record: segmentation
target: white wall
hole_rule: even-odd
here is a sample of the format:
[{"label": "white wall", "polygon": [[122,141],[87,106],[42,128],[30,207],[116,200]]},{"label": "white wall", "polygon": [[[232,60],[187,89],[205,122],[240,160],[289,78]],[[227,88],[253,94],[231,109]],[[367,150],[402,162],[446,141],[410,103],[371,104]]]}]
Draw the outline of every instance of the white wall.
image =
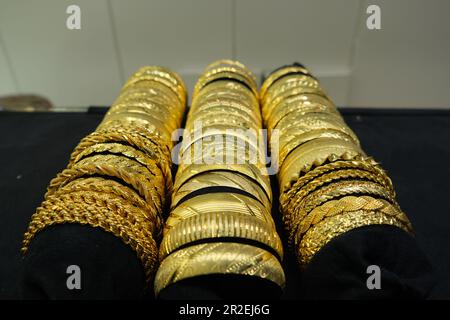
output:
[{"label": "white wall", "polygon": [[[152,64],[164,65],[181,74],[191,90],[198,75],[209,62],[222,58],[238,59],[250,67],[259,77],[278,66],[296,61],[303,63],[315,73],[338,105],[368,107],[427,107],[450,108],[450,1],[446,0],[276,0],[38,0],[0,0],[0,94],[19,93],[38,93],[48,97],[58,106],[108,105],[113,101],[125,79],[140,66]],[[82,30],[73,31],[66,29],[66,7],[74,3],[81,7]],[[366,9],[370,3],[381,6],[381,30],[368,30],[366,26]]]}]

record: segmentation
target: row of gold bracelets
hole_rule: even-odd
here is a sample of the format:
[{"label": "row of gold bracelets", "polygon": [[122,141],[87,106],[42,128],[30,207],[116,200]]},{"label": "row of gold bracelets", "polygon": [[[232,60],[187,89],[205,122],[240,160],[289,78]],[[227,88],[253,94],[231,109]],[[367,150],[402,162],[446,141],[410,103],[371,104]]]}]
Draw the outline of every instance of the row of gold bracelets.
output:
[{"label": "row of gold bracelets", "polygon": [[284,275],[280,262],[283,255],[282,245],[271,216],[271,191],[270,182],[264,162],[265,147],[258,135],[262,126],[262,122],[254,76],[247,68],[238,62],[223,60],[209,65],[199,79],[194,90],[193,101],[189,112],[179,155],[179,165],[174,185],[171,212],[165,225],[163,238],[160,248],[160,257],[162,261],[155,279],[155,293],[159,294],[161,290],[183,279],[212,274],[223,274],[246,275],[267,279],[280,287],[284,286]]},{"label": "row of gold bracelets", "polygon": [[143,265],[147,280],[150,284],[156,271],[158,251],[157,244],[162,233],[163,219],[162,215],[166,197],[170,196],[172,187],[171,166],[172,131],[180,127],[186,103],[186,89],[179,76],[161,67],[144,67],[139,70],[126,82],[119,96],[95,131],[82,139],[71,155],[69,165],[51,181],[43,202],[37,209],[24,236],[22,252],[26,252],[36,234],[49,226],[66,223],[74,223],[98,227],[119,237],[135,251]]},{"label": "row of gold bracelets", "polygon": [[396,202],[394,189],[390,179],[378,164],[364,153],[356,136],[346,124],[337,109],[320,86],[317,80],[303,66],[294,65],[275,70],[264,82],[261,89],[261,100],[264,123],[269,130],[277,130],[279,139],[278,152],[271,155],[277,159],[279,167],[278,178],[280,190],[280,207],[291,248],[295,251],[300,265],[306,265],[320,249],[332,239],[354,228],[377,224],[383,224],[395,226],[412,233],[411,224]]}]

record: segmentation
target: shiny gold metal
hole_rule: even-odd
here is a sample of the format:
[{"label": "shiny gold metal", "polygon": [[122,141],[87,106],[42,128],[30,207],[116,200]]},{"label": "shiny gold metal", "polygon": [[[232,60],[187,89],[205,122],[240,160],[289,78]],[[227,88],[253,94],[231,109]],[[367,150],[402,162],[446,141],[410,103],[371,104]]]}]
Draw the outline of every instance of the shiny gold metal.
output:
[{"label": "shiny gold metal", "polygon": [[195,215],[182,220],[167,231],[164,235],[160,248],[160,259],[162,260],[176,250],[190,243],[205,240],[212,242],[216,239],[220,242],[220,239],[233,239],[237,242],[241,239],[248,241],[252,241],[257,242],[274,250],[280,260],[283,258],[283,250],[281,241],[273,226],[253,216],[246,215],[236,212],[208,212]]},{"label": "shiny gold metal", "polygon": [[225,274],[246,275],[266,279],[276,284],[282,288],[285,286],[285,279],[282,267],[278,259],[270,252],[255,246],[238,243],[227,243],[215,242],[195,245],[182,249],[178,250],[170,255],[162,261],[155,278],[154,290],[157,295],[166,287],[181,280],[209,274]]}]

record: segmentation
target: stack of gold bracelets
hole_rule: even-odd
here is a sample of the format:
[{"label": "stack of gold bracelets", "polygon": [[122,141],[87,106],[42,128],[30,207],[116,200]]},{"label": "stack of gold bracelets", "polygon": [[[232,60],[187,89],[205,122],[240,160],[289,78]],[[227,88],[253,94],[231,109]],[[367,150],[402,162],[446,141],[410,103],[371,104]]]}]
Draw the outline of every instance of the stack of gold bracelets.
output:
[{"label": "stack of gold bracelets", "polygon": [[277,131],[279,137],[278,152],[274,155],[279,167],[278,178],[280,190],[280,206],[290,245],[296,254],[300,265],[306,265],[320,249],[332,239],[354,228],[377,224],[392,225],[412,233],[411,224],[395,200],[395,194],[391,180],[377,163],[364,153],[356,136],[343,120],[336,108],[320,86],[317,80],[302,66],[294,65],[276,70],[264,82],[261,89],[261,98],[262,112],[265,125],[268,129]]},{"label": "stack of gold bracelets", "polygon": [[[175,149],[178,153],[174,158],[172,135],[181,125],[186,105],[186,92],[183,81],[175,74],[161,67],[144,67],[134,74],[125,84],[119,96],[95,132],[83,138],[73,152],[68,166],[50,182],[44,201],[33,216],[24,238],[22,251],[26,252],[34,235],[54,224],[75,223],[98,227],[119,237],[134,250],[142,263],[149,286],[153,285],[157,295],[165,288],[182,280],[198,276],[217,274],[245,275],[284,287],[285,279],[282,265],[283,247],[271,215],[272,193],[266,162],[266,143],[261,134],[263,125],[269,130],[272,141],[271,159],[279,167],[280,207],[289,243],[297,256],[300,265],[306,265],[321,248],[334,238],[352,229],[375,224],[392,225],[412,233],[411,224],[397,203],[392,182],[380,166],[362,150],[357,137],[347,125],[316,79],[303,66],[293,65],[276,70],[266,79],[259,94],[254,75],[241,63],[223,59],[208,66],[196,84],[181,143]],[[172,185],[171,160],[179,163],[175,181]],[[166,207],[169,215],[163,214]]]},{"label": "stack of gold bracelets", "polygon": [[284,287],[284,274],[280,262],[283,255],[283,249],[271,215],[271,191],[270,182],[263,159],[265,145],[256,137],[262,126],[262,122],[254,77],[248,69],[239,63],[231,61],[219,61],[208,66],[196,84],[179,155],[180,163],[175,180],[171,212],[165,226],[163,239],[160,248],[160,257],[162,261],[155,280],[155,290],[156,294],[169,285],[188,278],[210,274],[232,274],[245,275],[267,279],[281,287]]},{"label": "stack of gold bracelets", "polygon": [[101,228],[119,237],[135,251],[141,261],[145,271],[147,282],[151,282],[157,266],[157,243],[162,232],[163,215],[166,199],[170,194],[172,188],[171,163],[172,132],[180,127],[186,104],[186,92],[184,84],[177,75],[161,67],[144,67],[137,71],[125,84],[119,96],[95,132],[83,138],[73,152],[67,167],[50,182],[44,201],[33,216],[24,238],[22,251],[26,252],[34,236],[43,229],[56,224],[75,223]]}]

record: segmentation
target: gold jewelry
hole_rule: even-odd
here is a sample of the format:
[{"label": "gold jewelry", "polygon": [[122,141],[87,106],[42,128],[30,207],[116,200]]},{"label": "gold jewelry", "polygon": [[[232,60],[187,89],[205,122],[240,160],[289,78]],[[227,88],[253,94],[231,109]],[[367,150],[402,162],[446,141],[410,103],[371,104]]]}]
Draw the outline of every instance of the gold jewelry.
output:
[{"label": "gold jewelry", "polygon": [[352,160],[340,160],[323,164],[306,173],[295,182],[289,190],[289,191],[283,194],[280,194],[280,203],[283,207],[288,205],[290,200],[301,188],[316,178],[334,170],[353,169],[363,170],[374,173],[382,182],[381,184],[387,188],[395,198],[395,192],[391,180],[372,158],[368,157],[358,157]]},{"label": "gold jewelry", "polygon": [[331,162],[338,160],[351,160],[357,157],[364,157],[365,155],[363,151],[355,144],[342,140],[326,138],[322,138],[307,142],[293,150],[285,159],[279,173],[280,188],[282,193],[290,189],[292,185],[298,180],[301,174],[321,165],[328,161]]},{"label": "gold jewelry", "polygon": [[195,196],[181,203],[172,210],[169,217],[166,221],[164,229],[164,235],[175,225],[186,219],[197,215],[217,213],[225,215],[229,213],[253,217],[258,219],[265,223],[267,223],[275,229],[275,226],[271,216],[270,209],[265,207],[258,201],[248,196],[235,193],[225,192],[221,193],[208,193]]},{"label": "gold jewelry", "polygon": [[292,66],[288,67],[285,67],[275,71],[270,74],[265,80],[262,85],[260,90],[261,94],[260,94],[262,99],[264,98],[268,89],[275,82],[284,76],[290,73],[304,74],[309,75],[309,71],[305,68],[298,66]]},{"label": "gold jewelry", "polygon": [[320,222],[309,229],[299,242],[297,254],[300,265],[306,265],[318,251],[330,241],[340,235],[351,230],[364,226],[375,225],[391,225],[399,228],[411,234],[412,230],[400,220],[397,217],[405,215],[402,213],[396,216],[389,216],[377,210],[357,210],[343,213],[326,219]]},{"label": "gold jewelry", "polygon": [[202,240],[209,240],[209,242],[215,242],[221,238],[236,238],[236,242],[240,238],[258,242],[273,249],[277,254],[281,261],[283,257],[283,250],[281,241],[273,226],[252,216],[245,215],[235,212],[210,212],[192,216],[181,221],[175,225],[165,234],[160,247],[160,261],[176,250],[190,243]]},{"label": "gold jewelry", "polygon": [[197,175],[185,182],[172,196],[172,208],[175,208],[181,200],[193,192],[207,188],[218,187],[225,187],[234,189],[249,193],[262,203],[264,207],[269,208],[271,207],[271,200],[266,194],[260,185],[249,179],[245,176],[238,173],[223,171],[213,171],[209,172],[206,172],[200,175]]},{"label": "gold jewelry", "polygon": [[21,250],[24,255],[26,253],[32,240],[37,233],[48,227],[59,224],[70,223],[75,223],[100,228],[115,235],[120,238],[135,251],[138,257],[142,262],[146,276],[147,283],[151,282],[157,261],[157,247],[155,242],[151,235],[149,221],[145,224],[149,226],[134,224],[129,220],[121,216],[116,208],[110,209],[103,207],[74,202],[66,203],[54,197],[44,201],[33,216],[26,232],[25,232]]},{"label": "gold jewelry", "polygon": [[115,155],[96,155],[82,160],[78,162],[71,167],[64,170],[55,177],[49,184],[45,197],[52,195],[56,190],[69,182],[81,177],[96,175],[100,175],[113,177],[117,177],[133,187],[147,202],[155,205],[155,211],[160,212],[164,202],[164,198],[161,198],[161,194],[165,191],[162,189],[164,185],[161,177],[156,175],[135,161]]},{"label": "gold jewelry", "polygon": [[228,243],[214,242],[216,243],[201,244],[192,246],[176,251],[162,261],[155,278],[155,284],[154,288],[156,296],[166,287],[181,280],[198,276],[212,274],[235,274],[246,275],[266,279],[274,283],[283,288],[285,284],[284,272],[280,263],[274,255],[263,249],[254,246],[237,243]]},{"label": "gold jewelry", "polygon": [[199,174],[207,172],[216,171],[226,171],[239,173],[249,178],[256,183],[262,187],[268,197],[271,198],[271,194],[270,180],[267,175],[267,171],[252,164],[216,164],[212,165],[196,164],[190,164],[177,171],[174,183],[174,193],[189,179]]}]

